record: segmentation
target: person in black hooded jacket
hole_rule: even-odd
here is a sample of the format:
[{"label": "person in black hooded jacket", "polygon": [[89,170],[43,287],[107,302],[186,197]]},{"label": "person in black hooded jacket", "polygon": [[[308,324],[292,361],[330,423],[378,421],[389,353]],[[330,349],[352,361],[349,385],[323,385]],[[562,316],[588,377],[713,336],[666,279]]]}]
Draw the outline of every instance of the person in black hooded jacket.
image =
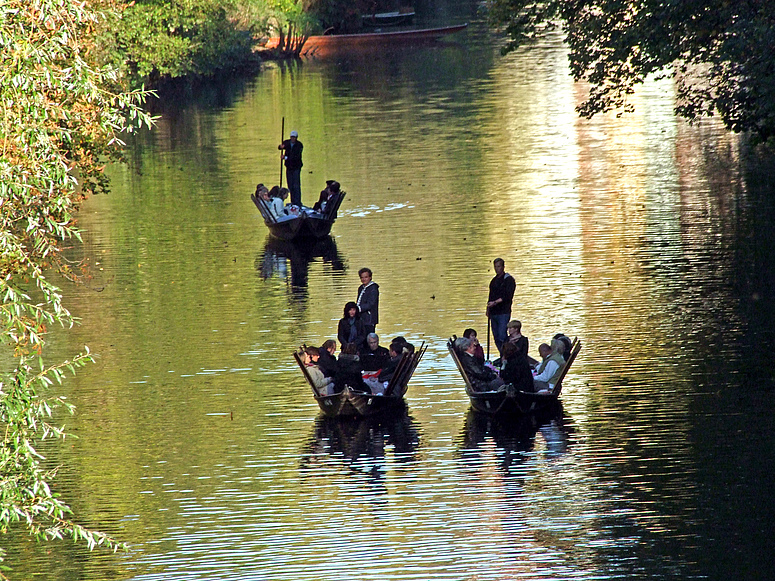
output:
[{"label": "person in black hooded jacket", "polygon": [[345,304],[343,315],[338,324],[337,336],[342,348],[349,343],[354,343],[358,352],[362,349],[364,345],[367,332],[356,302],[351,301]]}]

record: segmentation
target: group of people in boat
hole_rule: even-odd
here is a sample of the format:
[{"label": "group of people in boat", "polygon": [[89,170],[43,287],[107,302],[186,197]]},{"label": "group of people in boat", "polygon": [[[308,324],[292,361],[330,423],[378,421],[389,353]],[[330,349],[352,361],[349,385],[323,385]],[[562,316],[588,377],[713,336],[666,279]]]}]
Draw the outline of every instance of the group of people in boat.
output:
[{"label": "group of people in boat", "polygon": [[521,333],[522,325],[519,320],[511,319],[512,304],[517,282],[505,269],[505,260],[497,257],[493,262],[495,274],[490,283],[486,312],[500,357],[492,363],[487,362],[474,330],[466,329],[462,337],[455,341],[454,347],[473,388],[477,391],[493,391],[508,383],[521,391],[532,392],[551,391],[559,378],[571,351],[571,340],[562,333],[555,335],[550,344],[542,343],[538,349],[540,361],[529,357],[529,339]]},{"label": "group of people in boat", "polygon": [[559,333],[555,335],[550,344],[542,343],[537,347],[541,360],[532,359],[528,353],[529,339],[521,333],[521,321],[512,319],[507,325],[507,339],[501,346],[500,357],[491,363],[485,360],[485,356],[474,329],[466,329],[461,337],[456,339],[453,345],[465,373],[475,391],[496,391],[509,384],[519,391],[531,393],[552,391],[559,378],[570,355],[572,343],[566,335]]},{"label": "group of people in boat", "polygon": [[343,317],[338,321],[337,336],[340,346],[340,355],[336,358],[337,342],[333,340],[326,340],[320,348],[306,347],[299,353],[318,395],[332,395],[340,392],[347,386],[357,391],[383,396],[405,351],[413,354],[415,347],[403,337],[399,336],[392,340],[388,348],[381,346],[379,337],[376,333],[376,326],[379,322],[379,285],[373,281],[373,274],[370,268],[362,268],[358,272],[361,284],[358,288],[356,300],[345,303]]},{"label": "group of people in boat", "polygon": [[[264,206],[275,221],[281,221],[297,217],[303,213],[321,215],[325,213],[328,202],[334,195],[340,193],[340,183],[334,180],[327,180],[325,189],[321,191],[318,201],[310,208],[292,202],[286,202],[291,191],[287,188],[276,185],[270,189],[262,183],[257,184],[255,195],[258,199],[264,202]],[[336,216],[329,216],[330,219]]]}]

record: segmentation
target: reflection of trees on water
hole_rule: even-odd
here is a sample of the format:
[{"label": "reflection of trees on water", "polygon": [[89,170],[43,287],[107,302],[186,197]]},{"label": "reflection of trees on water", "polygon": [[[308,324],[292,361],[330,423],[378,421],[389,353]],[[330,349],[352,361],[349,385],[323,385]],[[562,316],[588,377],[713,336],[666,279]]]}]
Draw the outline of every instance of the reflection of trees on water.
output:
[{"label": "reflection of trees on water", "polygon": [[374,417],[358,418],[341,418],[320,416],[316,419],[314,431],[302,454],[301,465],[302,476],[315,476],[333,463],[345,466],[351,473],[366,476],[368,484],[384,492],[384,481],[388,463],[414,462],[419,444],[419,429],[405,406],[399,411]]},{"label": "reflection of trees on water", "polygon": [[558,401],[556,405],[532,414],[515,417],[506,417],[492,416],[469,410],[462,431],[462,441],[460,447],[460,456],[464,461],[479,464],[482,456],[482,448],[489,442],[493,442],[497,448],[500,465],[506,472],[524,462],[533,450],[538,436],[542,437],[545,443],[545,456],[548,461],[562,456],[567,452],[571,421],[563,412],[562,405]]},{"label": "reflection of trees on water", "polygon": [[267,240],[262,253],[258,257],[256,261],[256,267],[263,281],[273,277],[284,280],[290,284],[291,291],[295,296],[306,297],[307,292],[310,263],[320,258],[324,264],[330,265],[332,271],[344,272],[346,268],[346,263],[338,251],[335,240],[331,236],[315,241],[305,241],[293,242],[280,240],[270,236]]}]

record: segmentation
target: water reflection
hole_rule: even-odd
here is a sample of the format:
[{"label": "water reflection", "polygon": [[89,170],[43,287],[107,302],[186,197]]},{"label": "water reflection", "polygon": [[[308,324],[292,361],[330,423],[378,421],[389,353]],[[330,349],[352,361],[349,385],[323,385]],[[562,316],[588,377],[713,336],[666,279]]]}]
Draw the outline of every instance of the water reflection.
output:
[{"label": "water reflection", "polygon": [[294,242],[282,240],[269,236],[266,241],[263,251],[256,259],[256,267],[260,274],[263,281],[273,277],[289,282],[292,295],[306,297],[308,284],[310,263],[321,258],[324,265],[329,265],[332,272],[346,272],[346,262],[338,250],[336,242],[331,236],[315,241],[306,241]]},{"label": "water reflection", "polygon": [[572,424],[570,418],[564,413],[561,402],[537,413],[516,417],[489,416],[470,409],[466,416],[461,435],[460,456],[465,462],[479,463],[488,452],[490,443],[494,443],[499,466],[507,473],[524,462],[533,454],[538,435],[545,441],[542,447],[544,458],[549,461],[559,458],[567,453],[569,436]]},{"label": "water reflection", "polygon": [[316,474],[323,467],[332,463],[345,466],[351,474],[366,475],[367,485],[386,492],[384,484],[389,462],[404,463],[415,461],[420,441],[420,432],[417,424],[405,407],[393,413],[363,418],[334,418],[321,415],[316,420],[312,436],[306,445],[300,461],[302,477]]}]

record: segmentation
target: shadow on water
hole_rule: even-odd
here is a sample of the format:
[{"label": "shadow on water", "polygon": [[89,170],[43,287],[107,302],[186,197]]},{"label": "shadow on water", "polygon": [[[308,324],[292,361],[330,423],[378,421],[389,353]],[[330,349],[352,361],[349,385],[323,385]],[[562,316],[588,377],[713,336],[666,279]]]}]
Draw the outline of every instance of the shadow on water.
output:
[{"label": "shadow on water", "polygon": [[499,466],[508,474],[512,468],[522,464],[534,450],[537,436],[541,435],[545,441],[545,459],[550,460],[564,456],[568,450],[572,421],[564,413],[561,402],[557,404],[539,412],[516,417],[502,417],[483,414],[470,409],[467,413],[461,433],[461,440],[459,451],[461,459],[466,462],[479,463],[482,457],[482,451],[488,442],[493,442],[498,450]]},{"label": "shadow on water", "polygon": [[415,461],[420,442],[420,430],[405,405],[393,413],[363,418],[334,418],[321,415],[316,420],[313,433],[302,452],[300,466],[302,475],[311,475],[324,465],[328,465],[332,461],[345,467],[353,474],[365,475],[370,485],[377,485],[383,490],[388,463],[403,463]]},{"label": "shadow on water", "polygon": [[310,263],[321,259],[322,263],[330,266],[331,271],[344,273],[347,267],[346,262],[338,250],[335,239],[330,236],[316,241],[298,242],[285,241],[269,236],[266,241],[263,250],[256,259],[256,268],[264,282],[273,277],[289,282],[291,294],[302,298],[307,296]]}]

